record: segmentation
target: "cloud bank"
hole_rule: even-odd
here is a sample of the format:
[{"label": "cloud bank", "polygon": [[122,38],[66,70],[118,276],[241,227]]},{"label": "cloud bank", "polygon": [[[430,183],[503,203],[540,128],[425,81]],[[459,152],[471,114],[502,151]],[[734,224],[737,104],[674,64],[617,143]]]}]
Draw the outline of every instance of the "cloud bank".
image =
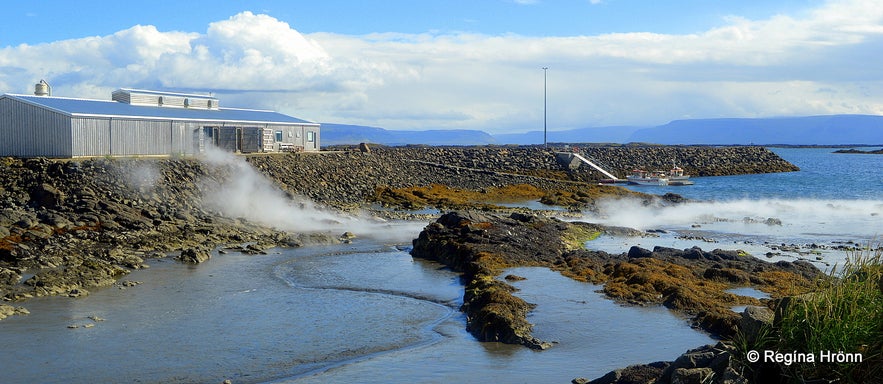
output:
[{"label": "cloud bank", "polygon": [[268,15],[243,12],[208,25],[205,31],[160,31],[149,25],[137,25],[110,35],[0,48],[0,91],[26,94],[40,78],[52,83],[54,95],[108,99],[112,90],[121,87],[214,92],[224,106],[267,108],[314,121],[372,125],[396,129],[480,129],[494,133],[534,130],[543,125],[543,66],[547,67],[548,123],[551,130],[610,125],[655,125],[682,118],[788,116],[844,113],[883,114],[883,48],[883,7],[871,0],[834,0],[799,15],[781,15],[762,20],[729,17],[718,27],[692,34],[622,33],[589,36],[547,37],[453,33],[344,35],[331,33],[303,34],[287,23]]}]

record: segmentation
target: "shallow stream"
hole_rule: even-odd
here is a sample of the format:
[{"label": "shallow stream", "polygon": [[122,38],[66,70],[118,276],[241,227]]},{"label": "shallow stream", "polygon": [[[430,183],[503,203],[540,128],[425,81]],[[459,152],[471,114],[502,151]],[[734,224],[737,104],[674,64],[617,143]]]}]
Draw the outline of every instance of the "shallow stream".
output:
[{"label": "shallow stream", "polygon": [[396,383],[506,380],[514,382],[567,382],[578,376],[596,377],[623,365],[675,358],[688,349],[713,341],[706,335],[689,328],[686,321],[662,308],[621,307],[599,295],[597,286],[576,282],[543,268],[523,268],[507,271],[528,278],[514,283],[523,299],[539,304],[529,317],[539,338],[559,342],[547,351],[537,352],[520,346],[477,342],[465,330],[465,318],[458,310],[464,292],[457,275],[434,263],[412,258],[407,251],[372,243],[342,247],[289,249],[261,257],[236,254],[215,255],[209,262],[189,267],[167,259],[151,261],[151,269],[135,272],[125,279],[143,283],[134,287],[101,289],[84,298],[41,298],[26,303],[32,315],[11,317],[0,323],[0,338],[10,347],[0,350],[4,382],[54,382],[77,383],[112,382],[168,383],[213,382],[316,382],[343,381]]}]

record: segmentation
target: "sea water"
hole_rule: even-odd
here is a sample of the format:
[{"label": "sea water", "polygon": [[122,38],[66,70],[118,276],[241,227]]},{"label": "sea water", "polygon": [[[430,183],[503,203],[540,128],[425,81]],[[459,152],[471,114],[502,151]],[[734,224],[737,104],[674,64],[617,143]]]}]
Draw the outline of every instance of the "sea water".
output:
[{"label": "sea water", "polygon": [[800,171],[779,173],[705,177],[691,177],[697,183],[687,186],[625,186],[634,190],[653,194],[676,193],[690,199],[726,201],[737,200],[789,199],[830,200],[873,200],[880,201],[883,197],[883,156],[871,154],[837,154],[833,148],[768,148],[782,158],[799,167]]},{"label": "sea water", "polygon": [[651,249],[656,245],[682,249],[696,246],[705,249],[739,249],[760,258],[772,261],[797,259],[809,261],[824,269],[843,264],[850,253],[847,249],[879,245],[883,231],[883,156],[867,154],[835,154],[831,148],[771,148],[778,155],[801,168],[798,172],[694,178],[695,185],[662,187],[652,186],[628,186],[634,190],[654,194],[675,193],[691,200],[685,204],[671,205],[647,205],[637,200],[605,200],[598,203],[596,212],[586,212],[582,220],[655,231],[659,236],[638,238],[602,237],[586,244],[590,248],[615,253],[623,252],[633,245]]}]

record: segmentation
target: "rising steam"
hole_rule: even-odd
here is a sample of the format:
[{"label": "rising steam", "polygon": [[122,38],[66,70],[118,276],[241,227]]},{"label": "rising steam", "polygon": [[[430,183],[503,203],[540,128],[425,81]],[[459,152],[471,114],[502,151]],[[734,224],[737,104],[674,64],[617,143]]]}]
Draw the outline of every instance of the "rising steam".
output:
[{"label": "rising steam", "polygon": [[304,196],[289,196],[242,158],[214,147],[209,147],[202,160],[229,173],[219,182],[207,182],[202,186],[204,207],[220,212],[225,216],[239,218],[287,232],[327,232],[335,234],[351,232],[360,237],[369,237],[380,241],[405,242],[415,238],[424,224],[401,222],[390,223],[364,217],[345,215],[316,203]]},{"label": "rising steam", "polygon": [[598,202],[596,214],[586,214],[585,220],[599,222],[610,225],[625,226],[644,230],[660,228],[689,228],[695,226],[748,234],[773,234],[785,237],[818,234],[856,238],[870,239],[883,234],[883,201],[879,200],[761,199],[747,199],[724,201],[703,201],[674,205],[644,205],[642,201],[631,199],[611,199]]}]

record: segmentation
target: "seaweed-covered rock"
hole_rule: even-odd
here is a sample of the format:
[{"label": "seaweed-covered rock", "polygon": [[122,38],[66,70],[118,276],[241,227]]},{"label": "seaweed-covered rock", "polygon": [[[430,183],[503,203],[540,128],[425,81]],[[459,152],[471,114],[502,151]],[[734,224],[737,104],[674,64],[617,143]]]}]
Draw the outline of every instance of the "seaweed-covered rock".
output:
[{"label": "seaweed-covered rock", "polygon": [[467,285],[463,308],[468,318],[467,328],[479,339],[530,345],[529,325],[524,318],[532,306],[512,296],[507,284],[494,278],[506,267],[527,265],[534,266],[542,265],[555,269],[572,278],[604,285],[603,292],[613,299],[639,305],[660,304],[689,316],[695,325],[717,335],[728,336],[734,333],[741,317],[730,309],[736,305],[762,305],[757,298],[728,294],[727,289],[737,286],[753,286],[779,296],[792,294],[794,290],[808,290],[821,272],[807,263],[770,263],[732,251],[721,250],[705,251],[697,247],[682,250],[660,247],[649,250],[633,247],[627,254],[613,255],[578,248],[583,243],[573,236],[589,238],[609,229],[602,226],[585,223],[569,222],[523,214],[503,216],[484,213],[451,211],[427,226],[413,242],[412,255],[438,261],[461,273]]},{"label": "seaweed-covered rock", "polygon": [[570,225],[559,220],[518,214],[514,214],[504,217],[483,213],[454,211],[445,214],[425,228],[413,242],[412,255],[438,261],[463,274],[466,285],[462,310],[467,314],[467,328],[478,340],[520,344],[537,349],[545,349],[552,345],[531,336],[532,325],[526,321],[527,313],[535,306],[513,295],[514,288],[496,278],[507,266],[551,263],[560,259],[568,246],[563,236]]}]

